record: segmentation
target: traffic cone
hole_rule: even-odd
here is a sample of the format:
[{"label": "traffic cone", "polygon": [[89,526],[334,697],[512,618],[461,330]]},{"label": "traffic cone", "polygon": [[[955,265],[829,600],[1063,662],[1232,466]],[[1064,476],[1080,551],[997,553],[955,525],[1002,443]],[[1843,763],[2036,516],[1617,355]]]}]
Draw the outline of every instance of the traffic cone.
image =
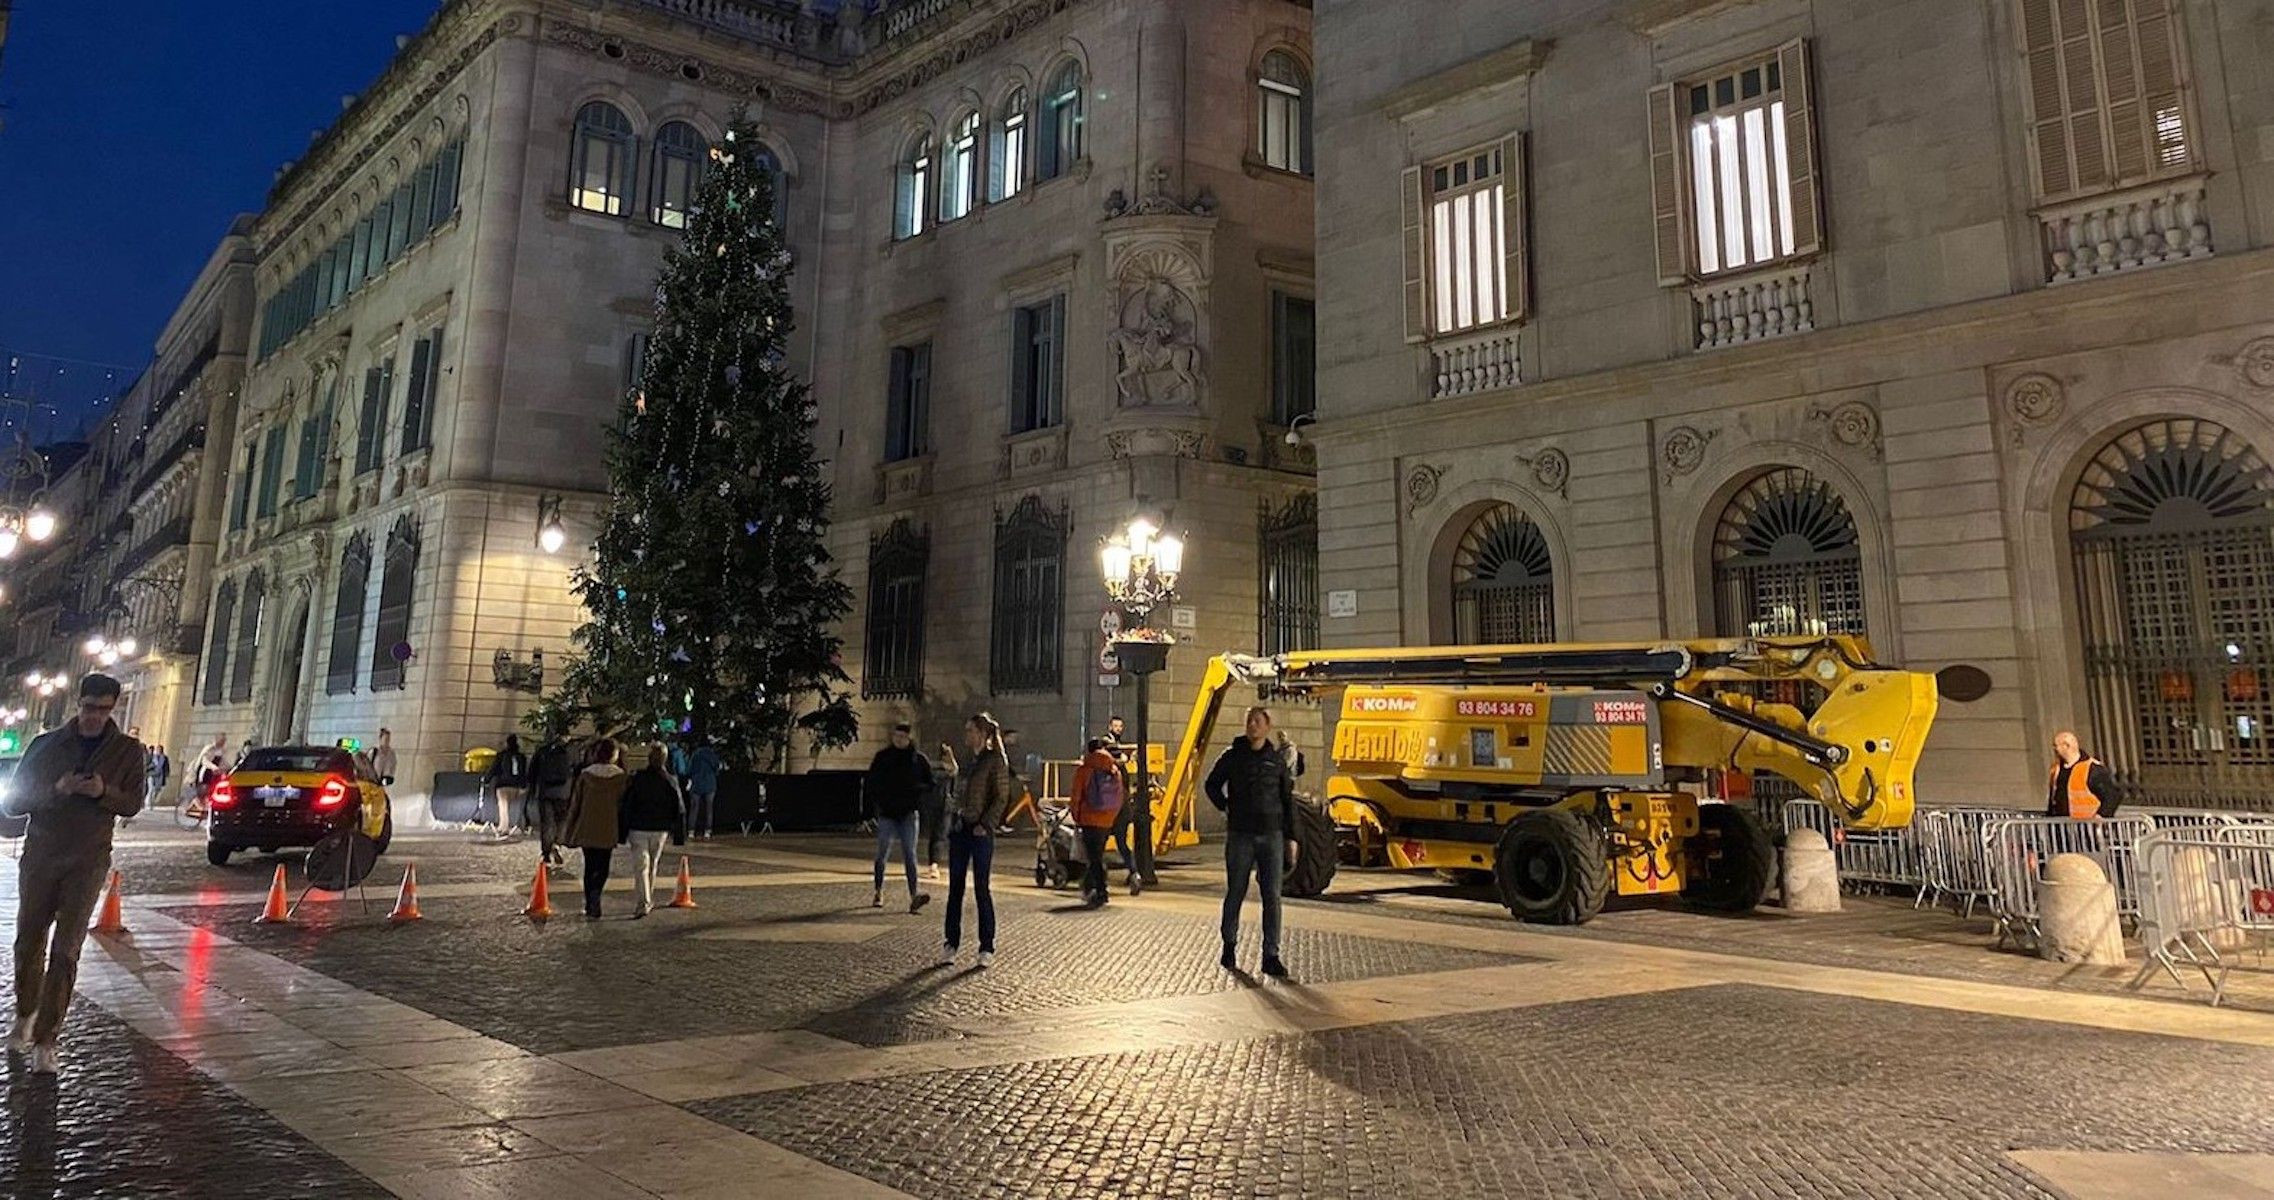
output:
[{"label": "traffic cone", "polygon": [[414,863],[407,866],[395,906],[388,917],[389,923],[400,923],[424,919],[418,904]]},{"label": "traffic cone", "polygon": [[97,933],[111,934],[128,932],[123,922],[121,891],[121,875],[118,870],[110,871],[106,892],[93,931]]},{"label": "traffic cone", "polygon": [[554,915],[549,902],[549,884],[546,864],[540,862],[537,869],[528,905],[522,910],[522,915],[538,920],[547,919]]},{"label": "traffic cone", "polygon": [[256,923],[291,923],[286,897],[286,867],[280,863],[275,870],[262,914],[256,918]]},{"label": "traffic cone", "polygon": [[691,909],[698,907],[692,895],[689,857],[682,855],[679,869],[677,893],[667,906],[672,908]]}]

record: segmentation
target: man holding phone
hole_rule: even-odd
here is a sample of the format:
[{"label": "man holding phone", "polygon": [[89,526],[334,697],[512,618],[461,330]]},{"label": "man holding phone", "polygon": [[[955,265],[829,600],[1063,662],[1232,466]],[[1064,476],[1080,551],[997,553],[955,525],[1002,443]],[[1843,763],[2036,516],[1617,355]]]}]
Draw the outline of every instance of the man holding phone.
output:
[{"label": "man holding phone", "polygon": [[1285,870],[1292,866],[1298,849],[1291,836],[1296,820],[1293,781],[1287,762],[1271,739],[1272,715],[1260,706],[1247,710],[1243,735],[1220,756],[1204,783],[1204,791],[1214,805],[1226,814],[1227,887],[1222,912],[1222,967],[1237,971],[1236,949],[1241,915],[1251,876],[1256,882],[1262,905],[1263,974],[1282,979],[1289,974],[1280,957],[1282,912],[1281,887]]},{"label": "man holding phone", "polygon": [[58,1068],[57,1039],[73,991],[81,947],[109,867],[115,821],[136,815],[143,806],[147,760],[143,745],[119,729],[112,717],[121,697],[121,684],[103,674],[89,674],[80,681],[77,719],[34,739],[19,764],[10,805],[31,820],[21,850],[17,933],[14,941],[16,1017],[6,1045],[10,1054],[30,1054],[32,1073],[54,1075]]}]

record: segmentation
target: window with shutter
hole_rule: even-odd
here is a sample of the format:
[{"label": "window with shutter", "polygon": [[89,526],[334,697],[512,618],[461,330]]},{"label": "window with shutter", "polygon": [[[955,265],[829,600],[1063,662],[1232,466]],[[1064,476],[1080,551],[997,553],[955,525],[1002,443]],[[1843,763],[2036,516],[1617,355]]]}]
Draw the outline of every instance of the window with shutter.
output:
[{"label": "window with shutter", "polygon": [[235,644],[231,657],[228,700],[232,703],[244,703],[251,700],[258,638],[265,599],[265,575],[257,568],[247,579],[239,605]]},{"label": "window with shutter", "polygon": [[1650,95],[1653,213],[1661,282],[1671,285],[1800,258],[1822,250],[1823,240],[1807,43],[1796,39],[1767,55],[1654,89]]},{"label": "window with shutter", "polygon": [[337,584],[326,679],[327,695],[351,692],[355,689],[372,554],[369,535],[359,532],[349,539],[342,555]]},{"label": "window with shutter", "polygon": [[420,546],[418,527],[411,517],[400,518],[388,535],[371,660],[370,684],[373,689],[404,686],[407,660],[397,657],[397,647],[407,644],[411,622],[415,575]]},{"label": "window with shutter", "polygon": [[364,393],[357,438],[356,470],[358,475],[377,470],[383,465],[386,414],[392,382],[393,359],[390,357],[367,369],[364,382]]},{"label": "window with shutter", "polygon": [[865,632],[862,689],[864,697],[915,697],[922,693],[926,575],[928,571],[929,535],[916,532],[905,518],[896,520],[881,536],[872,537],[869,561],[869,604]]},{"label": "window with shutter", "polygon": [[1055,426],[1062,420],[1063,358],[1062,348],[1066,306],[1065,296],[1057,296],[1045,302],[1015,309],[1012,354],[1011,433],[1021,433]]},{"label": "window with shutter", "polygon": [[443,332],[439,326],[414,343],[410,375],[402,425],[401,452],[405,455],[431,447],[434,412],[442,366],[441,356]]},{"label": "window with shutter", "polygon": [[992,614],[990,690],[997,694],[1024,691],[1058,692],[1062,685],[1062,661],[1065,545],[1070,524],[1068,513],[1049,513],[1038,496],[1027,495],[1006,515],[997,515]]},{"label": "window with shutter", "polygon": [[1522,135],[1511,136],[1406,173],[1406,313],[1409,335],[1418,327],[1424,336],[1454,334],[1522,319],[1526,315],[1522,297],[1527,290],[1521,274],[1525,262],[1522,188]]},{"label": "window with shutter", "polygon": [[888,401],[885,462],[896,462],[928,453],[927,436],[931,343],[892,349]]},{"label": "window with shutter", "polygon": [[204,666],[205,674],[200,694],[200,703],[210,706],[222,703],[227,676],[228,652],[236,611],[237,585],[234,579],[223,582],[217,590],[208,633]]},{"label": "window with shutter", "polygon": [[2025,95],[2036,191],[2039,200],[2052,201],[2081,197],[2160,178],[2190,173],[2199,167],[2186,112],[2186,71],[2177,15],[2169,0],[2016,0],[2018,48],[2026,77]]}]

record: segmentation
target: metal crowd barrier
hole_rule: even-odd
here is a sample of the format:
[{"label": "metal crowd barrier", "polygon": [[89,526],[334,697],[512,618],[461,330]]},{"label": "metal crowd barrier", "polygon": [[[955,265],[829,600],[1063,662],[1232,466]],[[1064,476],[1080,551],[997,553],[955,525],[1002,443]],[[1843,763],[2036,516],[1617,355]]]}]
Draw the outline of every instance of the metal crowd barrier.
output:
[{"label": "metal crowd barrier", "polygon": [[1961,918],[1971,918],[1976,904],[1990,901],[1994,894],[1983,835],[1988,822],[2016,817],[2016,810],[1973,807],[1923,809],[1915,820],[1925,857],[1926,883],[1920,904],[1938,906],[1947,898]]},{"label": "metal crowd barrier", "polygon": [[2039,933],[2037,885],[2045,865],[2060,854],[2082,854],[2098,862],[2114,887],[2119,917],[2139,916],[2137,874],[2131,856],[2132,845],[2155,830],[2150,817],[2127,813],[2116,817],[2085,820],[2050,817],[2012,817],[1988,821],[1983,828],[1985,859],[1990,873],[1992,913],[1997,922],[1998,946],[2010,939],[2033,945]]},{"label": "metal crowd barrier", "polygon": [[1831,846],[1842,885],[1870,885],[1918,889],[1924,887],[1926,859],[1917,826],[1900,830],[1865,832],[1844,830],[1827,806],[1812,799],[1786,801],[1781,814],[1782,827],[1787,834],[1804,827],[1821,833]]},{"label": "metal crowd barrier", "polygon": [[2183,988],[2186,984],[2178,969],[2182,961],[2200,971],[2211,988],[2211,1005],[2221,1003],[2230,974],[2243,950],[2255,941],[2261,967],[2274,934],[2274,822],[2237,822],[2221,827],[2186,828],[2150,833],[2138,842],[2137,857],[2142,886],[2140,935],[2148,956],[2133,984],[2136,988],[2159,965]]}]

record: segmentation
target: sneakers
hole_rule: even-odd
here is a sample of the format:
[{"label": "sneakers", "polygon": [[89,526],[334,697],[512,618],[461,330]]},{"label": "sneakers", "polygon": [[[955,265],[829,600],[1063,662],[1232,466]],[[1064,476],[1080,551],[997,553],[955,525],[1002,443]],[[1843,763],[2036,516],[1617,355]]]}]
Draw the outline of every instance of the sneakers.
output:
[{"label": "sneakers", "polygon": [[1141,895],[1144,887],[1144,880],[1133,870],[1128,877],[1128,892],[1133,897]]},{"label": "sneakers", "polygon": [[21,1055],[30,1054],[34,1048],[31,1030],[31,1017],[17,1016],[14,1020],[6,1042],[6,1049],[8,1053]]},{"label": "sneakers", "polygon": [[982,950],[977,957],[977,965],[981,968],[990,967],[996,955],[993,950]]},{"label": "sneakers", "polygon": [[1236,952],[1234,946],[1226,945],[1223,949],[1219,960],[1222,967],[1227,970],[1238,971]]},{"label": "sneakers", "polygon": [[53,1076],[57,1074],[59,1069],[59,1056],[57,1048],[53,1043],[36,1045],[32,1050],[30,1068],[32,1074]]},{"label": "sneakers", "polygon": [[931,882],[938,882],[942,879],[941,869],[938,863],[935,862],[928,865],[927,869],[928,873],[927,879]]},{"label": "sneakers", "polygon": [[938,964],[942,966],[953,966],[956,960],[957,948],[951,944],[943,944]]},{"label": "sneakers", "polygon": [[908,910],[912,915],[918,912],[930,902],[931,898],[928,893],[918,892],[911,899]]},{"label": "sneakers", "polygon": [[644,904],[636,908],[633,919],[643,919],[651,913],[653,907]]},{"label": "sneakers", "polygon": [[1288,976],[1288,971],[1282,960],[1274,956],[1268,956],[1263,959],[1262,971],[1265,976],[1283,979]]},{"label": "sneakers", "polygon": [[882,893],[882,888],[875,888],[872,894],[872,908],[883,908]]}]

